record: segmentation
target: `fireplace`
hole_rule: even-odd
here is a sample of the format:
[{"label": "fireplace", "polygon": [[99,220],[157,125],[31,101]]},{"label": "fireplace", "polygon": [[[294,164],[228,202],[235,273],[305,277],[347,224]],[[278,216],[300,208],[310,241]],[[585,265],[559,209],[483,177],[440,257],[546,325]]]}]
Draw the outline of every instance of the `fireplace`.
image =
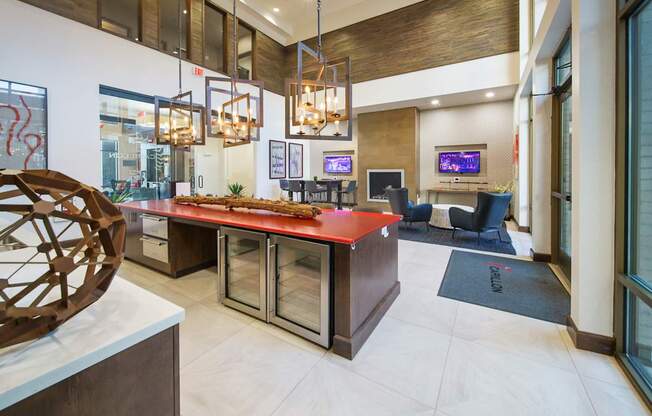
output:
[{"label": "fireplace", "polygon": [[367,169],[367,201],[372,202],[387,202],[388,198],[385,193],[386,187],[401,188],[405,186],[405,175],[403,169]]}]

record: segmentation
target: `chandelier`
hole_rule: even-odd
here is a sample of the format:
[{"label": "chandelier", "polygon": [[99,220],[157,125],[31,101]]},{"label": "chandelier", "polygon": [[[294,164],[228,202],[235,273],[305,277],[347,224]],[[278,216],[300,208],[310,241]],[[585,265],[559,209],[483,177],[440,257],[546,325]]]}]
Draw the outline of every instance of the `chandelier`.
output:
[{"label": "chandelier", "polygon": [[226,77],[205,77],[206,99],[206,120],[208,136],[224,139],[224,148],[247,144],[260,140],[260,127],[263,127],[263,96],[264,86],[263,82],[239,78],[237,65],[238,57],[238,38],[237,34],[238,22],[236,11],[236,0],[233,0],[233,9],[234,28],[233,33],[233,70],[230,78]]},{"label": "chandelier", "polygon": [[317,51],[311,48],[302,42],[297,42],[297,68],[295,78],[286,79],[285,86],[286,117],[285,124],[286,139],[348,140],[352,139],[351,70],[350,57],[330,60],[322,53],[321,18],[321,0],[317,0]]},{"label": "chandelier", "polygon": [[192,103],[192,91],[182,92],[181,34],[181,19],[182,13],[180,0],[178,0],[178,14],[177,18],[178,26],[178,94],[170,98],[154,96],[155,110],[155,123],[154,134],[157,144],[168,144],[176,146],[205,145],[205,130],[204,107]]}]

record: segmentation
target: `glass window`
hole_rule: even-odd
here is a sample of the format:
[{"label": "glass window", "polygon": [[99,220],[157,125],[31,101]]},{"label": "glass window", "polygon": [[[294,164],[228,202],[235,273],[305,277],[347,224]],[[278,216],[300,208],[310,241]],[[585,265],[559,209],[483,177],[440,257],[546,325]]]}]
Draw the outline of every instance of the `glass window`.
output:
[{"label": "glass window", "polygon": [[629,275],[636,275],[652,287],[652,258],[649,254],[652,250],[652,79],[647,75],[652,70],[652,7],[648,1],[632,19],[630,26],[630,102],[631,106],[629,140],[630,151],[629,172],[630,201],[629,266]]},{"label": "glass window", "polygon": [[140,41],[139,19],[139,10],[140,0],[103,0],[101,3],[101,12],[102,16],[101,23],[101,28],[117,35],[137,41]]},{"label": "glass window", "polygon": [[572,70],[572,53],[571,40],[570,35],[565,41],[554,60],[555,70],[555,85],[559,86],[563,85],[566,80],[571,76]]},{"label": "glass window", "polygon": [[159,0],[159,7],[160,29],[160,49],[168,53],[176,55],[179,53],[179,44],[181,51],[181,58],[187,58],[187,33],[189,25],[189,16],[187,0]]},{"label": "glass window", "polygon": [[650,1],[644,1],[627,19],[628,33],[627,78],[628,88],[627,163],[627,192],[626,199],[628,212],[625,238],[626,244],[624,272],[625,278],[633,286],[625,289],[624,322],[624,351],[627,362],[644,381],[640,386],[649,393],[652,382],[652,311],[650,307],[652,295],[652,257],[649,253],[652,249],[652,81],[647,75],[652,69],[652,6]]},{"label": "glass window", "polygon": [[213,70],[224,71],[224,14],[215,8],[206,3],[205,12],[204,31],[205,47],[204,45],[205,55],[205,65]]},{"label": "glass window", "polygon": [[8,81],[0,80],[0,168],[19,169],[43,169],[47,167],[47,93],[45,88],[37,87]]},{"label": "glass window", "polygon": [[252,74],[253,64],[252,57],[254,33],[253,30],[243,24],[239,20],[238,27],[238,74],[240,79],[252,79]]},{"label": "glass window", "polygon": [[170,146],[158,145],[154,144],[154,108],[153,99],[144,99],[134,94],[133,99],[124,93],[112,95],[110,90],[100,89],[100,110],[101,166],[103,191],[115,201],[128,200],[143,200],[169,198],[171,194],[172,175]]}]

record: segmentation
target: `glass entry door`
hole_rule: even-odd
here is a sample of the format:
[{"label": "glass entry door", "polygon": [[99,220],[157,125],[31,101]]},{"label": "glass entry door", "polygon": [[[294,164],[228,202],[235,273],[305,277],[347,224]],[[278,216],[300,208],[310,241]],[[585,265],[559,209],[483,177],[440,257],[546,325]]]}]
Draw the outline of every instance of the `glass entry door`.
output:
[{"label": "glass entry door", "polygon": [[218,233],[218,241],[220,276],[220,301],[226,305],[260,319],[267,320],[267,298],[266,261],[267,238],[264,233],[260,233],[229,228],[221,227]]},{"label": "glass entry door", "polygon": [[270,239],[269,278],[269,321],[275,324],[323,346],[329,347],[330,339],[330,265],[329,246],[281,236],[272,235]]}]

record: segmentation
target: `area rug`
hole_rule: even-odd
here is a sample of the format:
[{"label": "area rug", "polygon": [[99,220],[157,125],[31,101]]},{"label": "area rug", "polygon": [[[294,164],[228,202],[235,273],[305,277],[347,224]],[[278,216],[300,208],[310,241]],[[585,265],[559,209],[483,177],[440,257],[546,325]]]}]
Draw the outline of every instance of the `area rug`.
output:
[{"label": "area rug", "polygon": [[570,313],[570,297],[564,288],[546,263],[527,261],[453,250],[438,295],[444,297],[547,321],[565,325],[567,317]]},{"label": "area rug", "polygon": [[477,238],[477,233],[458,230],[455,234],[455,239],[452,238],[453,230],[430,227],[426,230],[424,223],[414,224],[410,226],[402,222],[399,225],[399,239],[469,249],[498,253],[515,255],[516,252],[511,242],[511,239],[505,227],[500,231],[502,239],[506,242],[501,242],[496,232],[482,233],[479,245]]}]

